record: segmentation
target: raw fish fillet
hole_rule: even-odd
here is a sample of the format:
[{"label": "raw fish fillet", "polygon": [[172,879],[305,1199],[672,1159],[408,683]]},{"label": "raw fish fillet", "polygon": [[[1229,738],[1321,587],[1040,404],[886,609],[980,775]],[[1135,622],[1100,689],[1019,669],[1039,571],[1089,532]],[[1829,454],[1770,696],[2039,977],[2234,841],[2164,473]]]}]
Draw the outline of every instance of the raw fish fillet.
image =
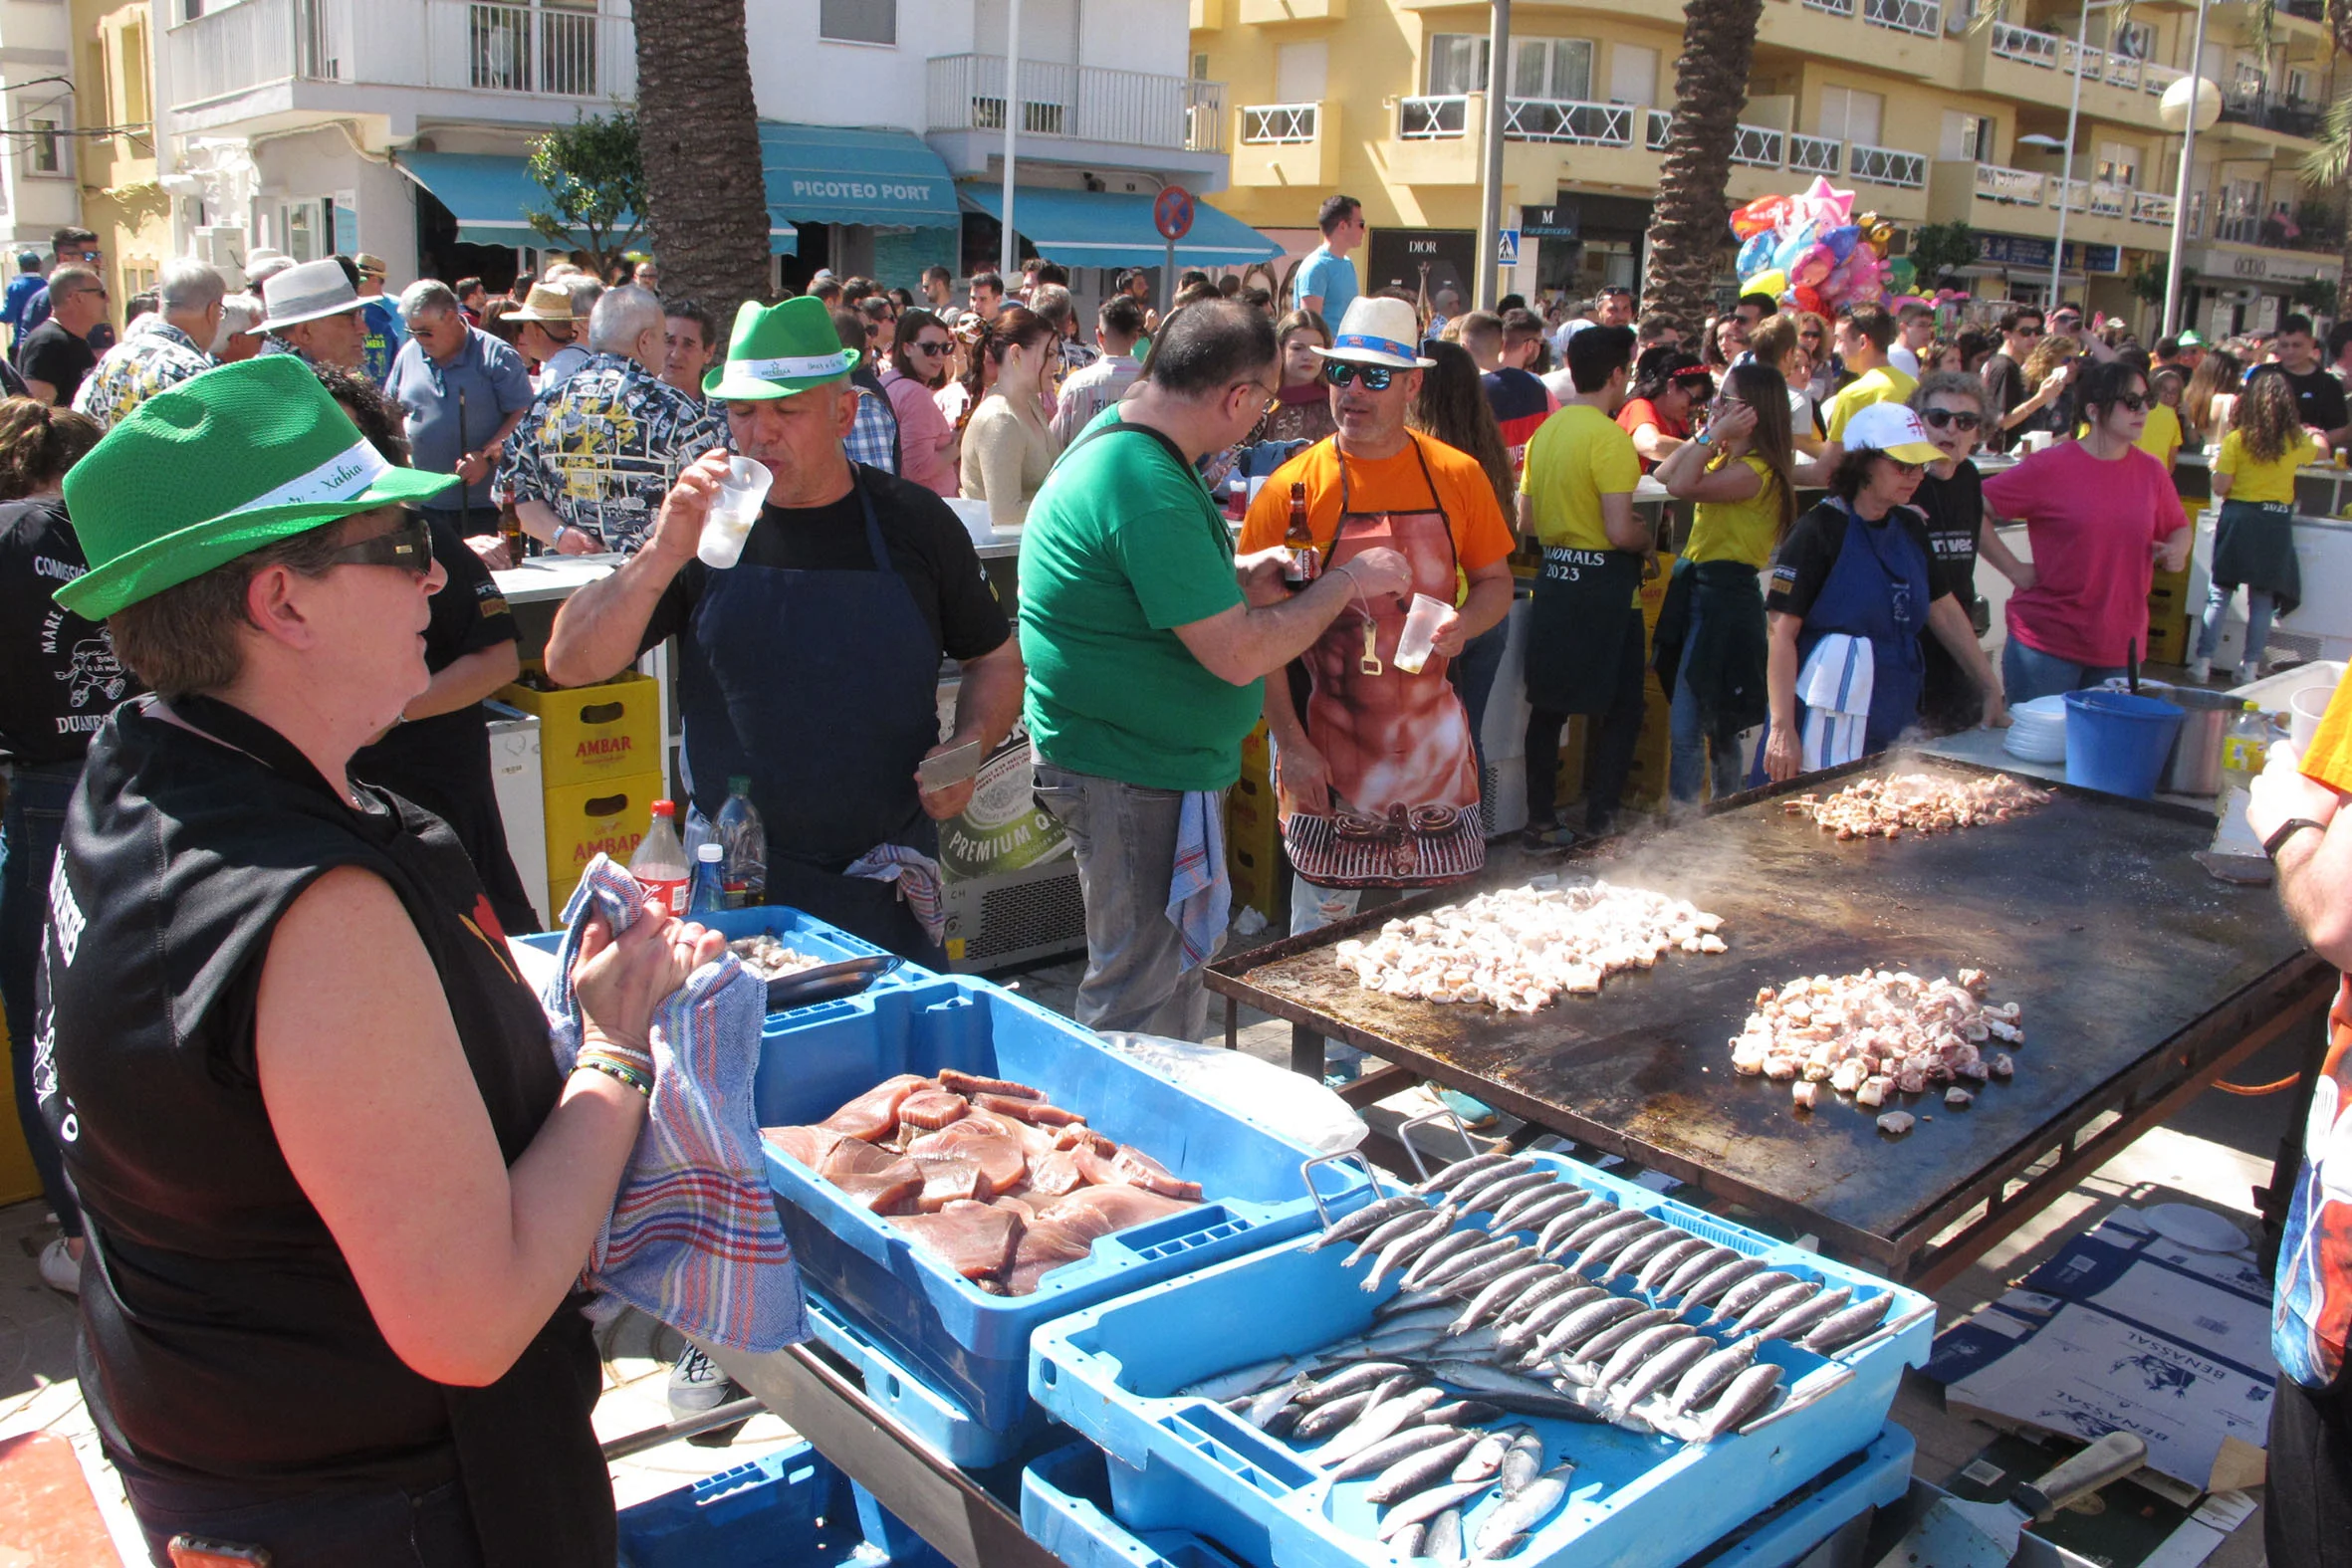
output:
[{"label": "raw fish fillet", "polygon": [[1149,1156],[1130,1146],[1120,1145],[1112,1162],[1113,1168],[1129,1185],[1166,1197],[1198,1202],[1204,1195],[1200,1184],[1177,1178]]},{"label": "raw fish fillet", "polygon": [[1081,1174],[1072,1151],[1055,1151],[1040,1158],[1032,1169],[1029,1189],[1041,1199],[1049,1200],[1062,1197],[1086,1185],[1088,1180]]},{"label": "raw fish fillet", "polygon": [[1104,1186],[1129,1185],[1125,1174],[1116,1166],[1114,1158],[1108,1157],[1090,1147],[1082,1147],[1069,1151],[1081,1180],[1086,1184]]},{"label": "raw fish fillet", "polygon": [[1037,1216],[1036,1206],[1023,1196],[1000,1194],[990,1200],[991,1206],[1007,1210],[1022,1219],[1025,1225],[1035,1221]]},{"label": "raw fish fillet", "polygon": [[1084,1146],[1107,1158],[1114,1155],[1118,1147],[1113,1140],[1079,1122],[1061,1128],[1056,1133],[1055,1144],[1057,1149],[1069,1150]]},{"label": "raw fish fillet", "polygon": [[917,1156],[947,1154],[958,1155],[978,1161],[992,1191],[1000,1193],[1016,1188],[1024,1179],[1030,1159],[1021,1139],[1007,1131],[1004,1123],[975,1114],[951,1124],[948,1128],[910,1140],[907,1153]]},{"label": "raw fish fillet", "polygon": [[1040,1222],[1072,1221],[1082,1224],[1106,1224],[1109,1231],[1118,1231],[1194,1207],[1184,1200],[1161,1196],[1133,1186],[1087,1187],[1039,1208]]},{"label": "raw fish fillet", "polygon": [[939,1083],[949,1091],[965,1095],[984,1093],[1027,1100],[1043,1100],[1045,1096],[1042,1091],[1017,1082],[975,1075],[947,1067],[938,1074]]},{"label": "raw fish fillet", "polygon": [[1010,1211],[979,1203],[951,1203],[939,1213],[891,1217],[891,1224],[906,1232],[912,1240],[941,1257],[966,1278],[976,1280],[1000,1277],[1011,1264],[1024,1225],[1018,1216]]},{"label": "raw fish fillet", "polygon": [[1084,1122],[1082,1115],[1041,1100],[1032,1100],[987,1093],[977,1093],[971,1098],[975,1107],[1036,1125],[1051,1127],[1060,1127]]},{"label": "raw fish fillet", "polygon": [[873,1176],[888,1170],[903,1161],[900,1155],[851,1137],[843,1137],[826,1150],[816,1168],[819,1175],[837,1184],[846,1176]]},{"label": "raw fish fillet", "polygon": [[919,1075],[903,1074],[891,1078],[849,1101],[820,1125],[859,1138],[871,1140],[885,1135],[895,1126],[901,1105],[915,1091],[939,1087],[934,1081]]},{"label": "raw fish fillet", "polygon": [[1088,1257],[1094,1236],[1087,1229],[1062,1222],[1039,1220],[1025,1228],[1006,1283],[1010,1294],[1018,1297],[1035,1291],[1044,1275],[1055,1268]]},{"label": "raw fish fillet", "polygon": [[923,1213],[935,1213],[954,1201],[988,1202],[995,1196],[980,1163],[968,1155],[959,1153],[910,1156],[923,1173],[924,1184],[916,1205]]},{"label": "raw fish fillet", "polygon": [[813,1125],[771,1127],[762,1129],[763,1137],[784,1153],[815,1172],[821,1170],[824,1156],[848,1135],[827,1127]]},{"label": "raw fish fillet", "polygon": [[964,1117],[970,1108],[968,1102],[960,1095],[942,1091],[923,1090],[908,1095],[898,1109],[897,1116],[901,1124],[923,1130],[938,1130]]},{"label": "raw fish fillet", "polygon": [[913,1211],[927,1184],[924,1168],[911,1159],[900,1158],[892,1161],[881,1171],[845,1171],[828,1175],[827,1179],[844,1194],[878,1215],[898,1215]]},{"label": "raw fish fillet", "polygon": [[985,1122],[992,1125],[1014,1137],[1031,1160],[1055,1150],[1056,1130],[985,1108],[975,1103],[974,1108],[960,1125]]}]

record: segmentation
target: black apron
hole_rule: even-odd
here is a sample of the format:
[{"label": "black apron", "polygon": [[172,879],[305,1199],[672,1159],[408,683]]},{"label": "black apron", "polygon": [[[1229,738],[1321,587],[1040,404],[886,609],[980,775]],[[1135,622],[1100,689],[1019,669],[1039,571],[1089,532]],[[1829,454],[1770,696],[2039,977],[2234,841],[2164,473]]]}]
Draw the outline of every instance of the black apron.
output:
[{"label": "black apron", "polygon": [[2292,504],[2224,500],[2220,510],[2211,577],[2215,583],[2260,589],[2273,594],[2278,615],[2290,614],[2301,603],[2299,563],[2293,546],[2292,521],[2295,514]]},{"label": "black apron", "polygon": [[1525,657],[1526,692],[1532,709],[1548,713],[1594,715],[1606,714],[1615,700],[1620,674],[1618,666],[1627,644],[1627,618],[1640,616],[1635,599],[1643,578],[1644,553],[1544,546],[1542,565],[1533,586]]}]

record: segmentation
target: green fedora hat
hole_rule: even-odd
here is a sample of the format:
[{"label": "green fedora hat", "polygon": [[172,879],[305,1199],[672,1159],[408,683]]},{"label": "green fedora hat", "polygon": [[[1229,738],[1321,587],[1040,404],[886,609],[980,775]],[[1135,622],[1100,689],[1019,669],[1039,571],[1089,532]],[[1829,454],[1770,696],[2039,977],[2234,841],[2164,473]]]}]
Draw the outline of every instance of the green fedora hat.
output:
[{"label": "green fedora hat", "polygon": [[215,368],[145,400],[68,472],[64,487],[67,506],[92,569],[54,592],[59,604],[90,619],[100,619],[266,545],[374,507],[420,503],[457,483],[455,476],[392,466],[366,441],[306,364],[295,355],[269,355]]},{"label": "green fedora hat", "polygon": [[784,398],[838,379],[855,369],[861,356],[857,350],[842,348],[826,304],[813,296],[799,296],[765,308],[749,300],[738,309],[724,364],[705,373],[702,389],[707,397],[723,400],[770,400]]}]

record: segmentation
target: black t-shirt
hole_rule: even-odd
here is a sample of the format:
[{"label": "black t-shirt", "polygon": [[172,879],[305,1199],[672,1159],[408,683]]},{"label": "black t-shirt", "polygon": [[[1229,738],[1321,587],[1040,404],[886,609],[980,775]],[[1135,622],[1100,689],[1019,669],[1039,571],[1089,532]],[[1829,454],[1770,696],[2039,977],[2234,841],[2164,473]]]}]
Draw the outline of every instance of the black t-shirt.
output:
[{"label": "black t-shirt", "polygon": [[1939,480],[1931,471],[1925,474],[1911,504],[1925,515],[1933,559],[1944,569],[1947,585],[1966,606],[1975,603],[1975,574],[1984,509],[1982,475],[1973,462],[1962,461],[1950,479]]},{"label": "black t-shirt", "polygon": [[2003,451],[2011,442],[2017,432],[2004,432],[1999,427],[1999,421],[2030,396],[2030,389],[2025,386],[2020,365],[2003,351],[1997,351],[1985,360],[1980,372],[1986,388],[1990,418],[1986,444],[1991,451]]},{"label": "black t-shirt", "polygon": [[70,406],[84,378],[96,365],[99,355],[86,339],[66,332],[52,317],[28,335],[19,360],[25,377],[47,382],[56,389],[55,406]]},{"label": "black t-shirt", "polygon": [[2347,412],[2347,402],[2342,384],[2323,367],[2299,374],[2279,367],[2278,373],[2283,374],[2296,394],[2299,417],[2304,426],[2324,431],[2334,431],[2352,422]]},{"label": "black t-shirt", "polygon": [[[860,466],[857,475],[873,501],[878,525],[892,568],[904,578],[945,656],[962,661],[985,655],[1002,645],[1011,633],[1009,621],[988,582],[964,526],[935,492],[872,468]],[[767,505],[746,540],[742,562],[772,568],[812,570],[873,570],[873,562],[863,527],[862,510],[854,488],[834,504],[790,510]],[[710,570],[698,560],[690,560],[662,594],[640,640],[646,650],[686,628]]]},{"label": "black t-shirt", "polygon": [[[388,787],[447,818],[441,799],[446,791],[488,784],[489,750],[486,713],[479,703],[396,727],[375,745],[358,752],[350,767],[353,777]],[[427,669],[436,675],[463,656],[518,639],[515,620],[489,569],[447,521],[431,520],[434,556],[449,579],[430,601],[430,619],[425,634]]]},{"label": "black t-shirt", "polygon": [[[1799,518],[1776,553],[1765,602],[1767,610],[1803,617],[1808,614],[1836,562],[1845,542],[1848,515],[1838,507],[1823,502]],[[1909,506],[1896,509],[1878,526],[1901,527],[1911,536],[1927,559],[1930,603],[1952,591],[1947,568],[1939,561],[1924,518]]]},{"label": "black t-shirt", "polygon": [[92,737],[118,701],[145,689],[117,658],[109,629],[63,608],[51,596],[58,587],[84,574],[88,565],[61,499],[43,498],[0,504],[0,668],[10,673],[0,680],[0,757],[32,766],[81,762]]}]

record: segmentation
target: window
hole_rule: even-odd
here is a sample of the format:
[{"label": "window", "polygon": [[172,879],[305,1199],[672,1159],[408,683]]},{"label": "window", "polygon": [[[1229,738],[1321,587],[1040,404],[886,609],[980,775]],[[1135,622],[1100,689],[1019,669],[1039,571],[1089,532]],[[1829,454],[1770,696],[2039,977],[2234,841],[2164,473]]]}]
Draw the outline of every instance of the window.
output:
[{"label": "window", "polygon": [[1828,86],[1823,89],[1816,119],[1816,134],[1829,139],[1874,145],[1878,143],[1884,103],[1883,96],[1842,87]]},{"label": "window", "polygon": [[1955,111],[1945,111],[1943,116],[1943,127],[1938,157],[1947,160],[1993,162],[1996,120],[1990,116],[1975,115]]},{"label": "window", "polygon": [[118,123],[145,125],[149,117],[147,91],[150,72],[144,22],[131,21],[118,31],[118,80],[122,95]]},{"label": "window", "polygon": [[1630,105],[1650,105],[1656,102],[1659,61],[1659,52],[1652,48],[1617,43],[1610,52],[1609,93],[1612,102]]},{"label": "window", "polygon": [[2124,22],[2115,27],[2110,45],[2111,52],[2125,60],[2146,61],[2153,57],[2155,40],[2153,25],[2143,22]]},{"label": "window", "polygon": [[1192,79],[1198,81],[1210,81],[1210,56],[1204,52],[1192,55]]},{"label": "window", "polygon": [[56,174],[62,173],[60,123],[56,117],[31,117],[26,122],[30,134],[27,139],[28,170],[33,173]]},{"label": "window", "polygon": [[824,40],[886,45],[896,45],[897,0],[819,0],[820,37]]},{"label": "window", "polygon": [[1433,96],[1453,96],[1485,91],[1489,40],[1485,35],[1458,35],[1436,34],[1429,38],[1427,92]]},{"label": "window", "polygon": [[1276,57],[1276,102],[1284,104],[1317,104],[1326,96],[1327,44],[1320,41],[1279,45]]},{"label": "window", "polygon": [[1510,92],[1514,98],[1581,103],[1590,99],[1594,45],[1586,39],[1517,39],[1513,45],[1513,66]]},{"label": "window", "polygon": [[2119,143],[2100,143],[2094,176],[2097,181],[2137,188],[2142,153],[2137,147]]},{"label": "window", "polygon": [[2290,68],[2285,73],[2285,97],[2287,102],[2297,104],[2311,102],[2311,85],[2310,74],[2306,69]]}]

